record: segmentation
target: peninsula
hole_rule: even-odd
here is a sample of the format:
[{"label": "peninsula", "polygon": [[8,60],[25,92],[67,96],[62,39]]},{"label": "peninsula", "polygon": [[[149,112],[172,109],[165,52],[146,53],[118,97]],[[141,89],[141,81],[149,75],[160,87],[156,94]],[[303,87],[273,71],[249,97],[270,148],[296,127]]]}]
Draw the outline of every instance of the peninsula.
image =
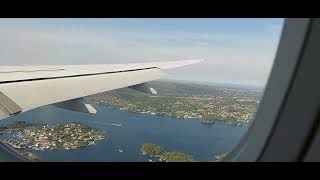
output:
[{"label": "peninsula", "polygon": [[46,125],[41,123],[33,123],[22,121],[14,121],[6,125],[0,127],[2,133],[11,134],[13,138],[8,138],[3,141],[7,144],[16,149],[24,149],[29,148],[34,150],[55,149],[66,149],[64,150],[74,149],[90,145],[94,145],[98,141],[105,138],[104,132],[96,130],[86,125],[79,122],[70,123],[62,124]]}]

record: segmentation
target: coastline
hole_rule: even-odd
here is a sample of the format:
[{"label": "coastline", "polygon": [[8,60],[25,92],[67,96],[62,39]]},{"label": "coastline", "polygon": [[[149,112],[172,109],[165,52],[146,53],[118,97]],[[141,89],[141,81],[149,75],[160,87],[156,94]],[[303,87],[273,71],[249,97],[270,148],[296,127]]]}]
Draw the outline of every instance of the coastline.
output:
[{"label": "coastline", "polygon": [[[2,124],[4,125],[14,120],[23,120],[35,123],[41,122],[47,124],[55,124],[77,122],[81,122],[100,130],[109,132],[109,137],[104,140],[97,142],[96,146],[90,146],[73,150],[58,150],[30,151],[47,161],[99,161],[122,162],[126,161],[143,162],[147,162],[151,159],[158,162],[160,158],[156,157],[150,158],[141,154],[140,149],[141,144],[149,142],[158,144],[165,148],[170,152],[183,152],[193,157],[202,162],[212,161],[213,155],[230,150],[245,130],[245,126],[238,127],[229,125],[219,120],[214,124],[206,124],[194,119],[187,119],[183,120],[170,117],[152,116],[148,114],[134,113],[120,110],[111,106],[95,106],[99,113],[94,116],[82,113],[76,113],[51,106],[49,107],[42,107],[37,110],[28,112],[22,116],[5,120]],[[106,123],[122,123],[121,127],[107,125]],[[99,157],[91,152],[106,152]],[[48,113],[52,115],[43,119],[43,113]],[[197,137],[202,132],[202,139],[200,143]],[[122,154],[118,152],[119,147],[125,150]],[[203,155],[198,156],[195,152],[201,152]],[[215,142],[218,143],[218,150],[216,147]],[[227,130],[228,133],[230,129],[230,133],[224,135]],[[74,157],[78,154],[79,159]],[[105,125],[100,125],[101,121]],[[132,133],[136,133],[133,138]],[[211,145],[207,144],[210,140]],[[228,144],[224,143],[227,140]]]},{"label": "coastline", "polygon": [[203,124],[208,125],[212,125],[217,122],[222,122],[229,125],[239,126],[243,125],[247,126],[250,125],[251,121],[249,122],[241,121],[237,121],[235,122],[221,119],[217,119],[209,122],[201,119],[201,118],[194,117],[190,118],[181,118],[174,116],[169,116],[165,114],[162,114],[160,115],[156,113],[152,112],[147,112],[131,111],[124,109],[118,107],[110,104],[99,103],[97,102],[92,102],[96,105],[107,107],[111,107],[113,109],[125,112],[127,112],[139,114],[144,114],[154,116],[165,117],[174,118],[180,120],[196,120]]}]

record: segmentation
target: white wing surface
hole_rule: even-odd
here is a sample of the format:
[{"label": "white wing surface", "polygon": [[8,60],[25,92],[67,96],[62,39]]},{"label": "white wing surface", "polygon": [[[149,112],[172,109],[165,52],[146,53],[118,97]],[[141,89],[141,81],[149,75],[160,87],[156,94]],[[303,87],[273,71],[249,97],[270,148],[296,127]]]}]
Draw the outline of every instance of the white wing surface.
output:
[{"label": "white wing surface", "polygon": [[0,119],[14,115],[42,106],[52,104],[66,109],[84,112],[95,113],[93,107],[81,101],[81,97],[95,94],[120,88],[132,86],[133,89],[145,91],[148,89],[153,93],[157,92],[145,85],[146,82],[159,79],[165,75],[163,70],[173,68],[179,67],[199,62],[202,60],[185,60],[183,61],[174,61],[146,63],[118,64],[77,65],[61,65],[39,66],[0,66]]}]

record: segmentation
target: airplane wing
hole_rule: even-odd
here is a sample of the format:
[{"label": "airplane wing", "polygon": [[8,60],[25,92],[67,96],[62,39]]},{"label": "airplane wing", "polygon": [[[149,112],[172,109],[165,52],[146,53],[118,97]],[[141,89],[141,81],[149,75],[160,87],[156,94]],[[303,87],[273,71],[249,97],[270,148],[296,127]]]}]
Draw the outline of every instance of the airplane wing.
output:
[{"label": "airplane wing", "polygon": [[146,82],[159,79],[165,75],[163,70],[187,65],[199,62],[202,60],[186,60],[182,61],[175,61],[147,63],[113,64],[81,65],[70,65],[30,66],[0,66],[0,119],[15,115],[42,106],[52,104],[59,107],[71,110],[90,113],[96,113],[95,109],[89,104],[87,104],[83,101],[82,97],[112,90],[125,87],[129,87],[133,89],[149,93],[156,94],[157,92],[146,84]]}]

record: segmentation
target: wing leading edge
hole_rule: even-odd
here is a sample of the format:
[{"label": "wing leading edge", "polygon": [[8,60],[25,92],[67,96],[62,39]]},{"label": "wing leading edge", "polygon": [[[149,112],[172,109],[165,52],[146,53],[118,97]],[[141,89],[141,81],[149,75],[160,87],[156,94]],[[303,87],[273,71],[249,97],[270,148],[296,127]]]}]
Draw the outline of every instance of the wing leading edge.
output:
[{"label": "wing leading edge", "polygon": [[[147,92],[156,93],[154,89],[144,83],[159,79],[165,75],[164,70],[183,66],[200,62],[202,60],[186,60],[184,61],[176,61],[145,63],[95,65],[71,65],[49,66],[0,66],[0,119],[14,115],[42,106],[50,104],[54,104],[60,107],[72,110],[75,107],[79,107],[82,112],[96,112],[90,105],[84,103],[83,105],[79,104],[82,101],[74,101],[82,97],[95,94],[120,88],[126,87]],[[72,108],[67,108],[71,103],[75,103]]]}]

